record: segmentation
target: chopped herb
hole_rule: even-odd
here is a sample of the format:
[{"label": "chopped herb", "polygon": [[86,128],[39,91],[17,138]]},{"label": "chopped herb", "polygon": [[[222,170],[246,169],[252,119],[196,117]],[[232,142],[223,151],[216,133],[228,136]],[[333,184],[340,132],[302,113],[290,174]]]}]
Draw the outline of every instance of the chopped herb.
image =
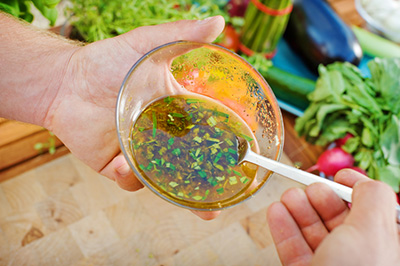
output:
[{"label": "chopped herb", "polygon": [[219,177],[221,176],[217,176],[216,178],[218,181],[222,181],[225,180],[225,176]]},{"label": "chopped herb", "polygon": [[170,114],[174,117],[180,117],[180,118],[184,117],[184,115],[180,113],[172,113]]},{"label": "chopped herb", "polygon": [[247,141],[249,142],[253,141],[253,138],[250,137],[242,133],[238,134]]},{"label": "chopped herb", "polygon": [[202,142],[202,138],[201,138],[198,136],[197,136],[193,138],[193,141],[200,143]]},{"label": "chopped herb", "polygon": [[217,124],[217,122],[213,116],[211,116],[207,119],[207,123],[212,127],[215,127]]},{"label": "chopped herb", "polygon": [[233,185],[237,184],[237,177],[236,176],[233,176],[229,177],[229,182],[232,186]]},{"label": "chopped herb", "polygon": [[172,97],[168,96],[164,98],[164,102],[168,104],[169,104],[175,99]]},{"label": "chopped herb", "polygon": [[234,146],[234,144],[230,139],[226,139],[225,142],[230,146]]},{"label": "chopped herb", "polygon": [[194,196],[192,197],[193,199],[198,201],[203,199],[203,197],[199,195]]},{"label": "chopped herb", "polygon": [[199,177],[206,178],[207,176],[207,175],[205,171],[201,170],[202,171],[198,171],[198,174],[201,176]]},{"label": "chopped herb", "polygon": [[237,175],[241,177],[242,177],[242,174],[241,173],[237,171],[232,169],[233,172]]},{"label": "chopped herb", "polygon": [[238,154],[237,150],[231,149],[233,148],[228,148],[228,152],[232,154],[237,155]]},{"label": "chopped herb", "polygon": [[208,178],[207,181],[214,187],[218,185],[218,183],[216,179],[212,177],[210,178]]},{"label": "chopped herb", "polygon": [[217,193],[220,194],[224,193],[224,188],[221,187],[221,188],[216,189]]},{"label": "chopped herb", "polygon": [[[236,158],[235,141],[236,136],[251,135],[251,131],[239,123],[240,119],[236,117],[234,113],[230,114],[219,111],[219,106],[215,102],[183,96],[170,96],[154,102],[146,107],[133,126],[129,142],[131,150],[144,178],[149,179],[156,189],[168,197],[188,201],[203,201],[207,204],[213,202],[222,202],[235,196],[246,188],[248,183],[255,175],[246,177],[244,165],[238,166]],[[221,107],[224,111],[228,109]]]},{"label": "chopped herb", "polygon": [[179,185],[179,184],[173,181],[171,181],[170,183],[169,181],[169,186],[173,187],[174,188]]},{"label": "chopped herb", "polygon": [[157,124],[157,120],[155,111],[152,112],[153,124],[153,132],[152,130],[153,134],[153,138],[157,137],[156,136]]},{"label": "chopped herb", "polygon": [[189,104],[198,103],[203,102],[203,100],[197,99],[188,99],[185,101]]},{"label": "chopped herb", "polygon": [[209,194],[210,192],[211,191],[207,189],[205,192],[205,194],[203,198],[201,199],[204,200],[205,200]]},{"label": "chopped herb", "polygon": [[241,177],[240,180],[243,184],[245,184],[250,180],[246,177]]},{"label": "chopped herb", "polygon": [[175,148],[177,149],[172,150],[172,154],[178,156],[181,154],[181,150],[179,148]]},{"label": "chopped herb", "polygon": [[223,155],[223,154],[224,153],[220,152],[215,156],[214,163],[217,163]]}]

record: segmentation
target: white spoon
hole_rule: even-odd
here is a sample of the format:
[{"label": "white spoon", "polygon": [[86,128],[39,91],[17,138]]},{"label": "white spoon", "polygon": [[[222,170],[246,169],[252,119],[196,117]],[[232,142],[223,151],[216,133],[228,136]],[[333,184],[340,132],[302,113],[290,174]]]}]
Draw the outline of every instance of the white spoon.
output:
[{"label": "white spoon", "polygon": [[[252,151],[250,147],[250,143],[243,138],[237,137],[238,141],[238,165],[244,161],[252,163],[267,169],[273,172],[284,176],[305,185],[309,185],[316,182],[327,184],[339,197],[348,202],[351,203],[352,199],[352,188],[337,183],[321,177],[299,169],[289,166],[279,162],[260,155]],[[400,224],[400,206],[398,205],[396,206],[397,216],[397,223]]]}]

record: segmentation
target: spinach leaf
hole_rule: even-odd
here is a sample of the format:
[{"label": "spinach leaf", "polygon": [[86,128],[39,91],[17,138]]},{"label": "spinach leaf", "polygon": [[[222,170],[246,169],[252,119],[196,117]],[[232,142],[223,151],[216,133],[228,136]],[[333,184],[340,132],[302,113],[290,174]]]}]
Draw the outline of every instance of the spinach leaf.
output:
[{"label": "spinach leaf", "polygon": [[389,164],[396,166],[400,166],[400,120],[398,116],[392,115],[392,118],[385,129],[380,137],[379,141],[385,158]]},{"label": "spinach leaf", "polygon": [[383,59],[379,58],[375,58],[375,59],[369,62],[368,66],[371,72],[371,79],[373,83],[381,94],[383,99],[388,103],[388,106],[393,113],[398,114],[400,111],[400,62],[399,58],[392,60]]}]

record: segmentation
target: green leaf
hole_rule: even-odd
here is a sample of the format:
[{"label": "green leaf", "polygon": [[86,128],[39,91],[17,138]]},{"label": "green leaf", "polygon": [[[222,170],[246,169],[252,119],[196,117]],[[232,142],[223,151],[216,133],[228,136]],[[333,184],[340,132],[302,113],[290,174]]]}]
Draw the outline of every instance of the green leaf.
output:
[{"label": "green leaf", "polygon": [[394,115],[392,115],[392,119],[389,121],[388,125],[380,137],[380,145],[385,158],[391,164],[396,166],[400,166],[400,119]]},{"label": "green leaf", "polygon": [[388,105],[391,111],[397,115],[400,111],[400,78],[400,58],[376,58],[367,63],[371,73],[371,79],[376,88],[382,95],[382,97]]},{"label": "green leaf", "polygon": [[0,10],[12,15],[16,17],[19,17],[20,13],[20,9],[18,3],[20,1],[14,0],[5,0],[7,1],[2,1],[0,4]]},{"label": "green leaf", "polygon": [[359,146],[360,142],[360,138],[358,137],[354,137],[349,139],[348,139],[344,145],[342,147],[343,150],[350,154],[356,151]]},{"label": "green leaf", "polygon": [[380,167],[378,170],[379,175],[378,178],[380,180],[391,186],[396,193],[400,192],[399,191],[400,181],[400,167],[391,165],[385,165],[387,166]]},{"label": "green leaf", "polygon": [[371,133],[370,129],[368,127],[364,127],[362,131],[361,142],[367,147],[372,147],[374,143],[374,138],[372,134]]}]

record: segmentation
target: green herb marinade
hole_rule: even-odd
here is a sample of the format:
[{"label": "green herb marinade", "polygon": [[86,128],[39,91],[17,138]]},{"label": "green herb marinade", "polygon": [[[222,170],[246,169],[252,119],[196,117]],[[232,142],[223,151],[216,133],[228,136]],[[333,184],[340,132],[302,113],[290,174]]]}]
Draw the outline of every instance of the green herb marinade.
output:
[{"label": "green herb marinade", "polygon": [[236,196],[248,188],[255,176],[256,168],[247,164],[237,166],[237,145],[236,136],[245,136],[249,141],[253,140],[247,126],[231,111],[211,100],[190,96],[181,95],[177,96],[169,96],[155,101],[145,108],[133,126],[131,136],[131,152],[145,179],[159,192],[170,197],[191,202],[212,202],[228,200]]}]

